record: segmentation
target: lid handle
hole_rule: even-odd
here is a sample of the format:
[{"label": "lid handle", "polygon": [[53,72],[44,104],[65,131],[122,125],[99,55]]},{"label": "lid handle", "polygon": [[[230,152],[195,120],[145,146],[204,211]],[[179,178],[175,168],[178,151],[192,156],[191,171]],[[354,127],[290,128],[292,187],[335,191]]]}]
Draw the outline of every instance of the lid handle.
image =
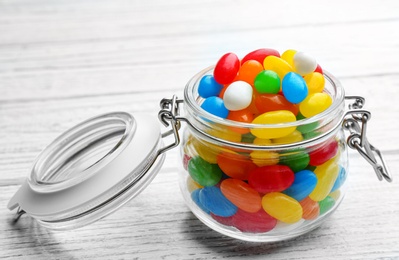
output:
[{"label": "lid handle", "polygon": [[371,113],[369,111],[361,109],[365,102],[365,98],[358,96],[348,96],[344,98],[347,100],[355,100],[348,106],[350,110],[346,112],[342,125],[343,124],[344,129],[350,132],[347,142],[348,146],[353,149],[356,149],[362,157],[372,165],[377,176],[380,181],[384,179],[389,182],[392,182],[392,177],[386,164],[382,154],[377,148],[370,144],[366,136],[367,124],[371,117]]}]

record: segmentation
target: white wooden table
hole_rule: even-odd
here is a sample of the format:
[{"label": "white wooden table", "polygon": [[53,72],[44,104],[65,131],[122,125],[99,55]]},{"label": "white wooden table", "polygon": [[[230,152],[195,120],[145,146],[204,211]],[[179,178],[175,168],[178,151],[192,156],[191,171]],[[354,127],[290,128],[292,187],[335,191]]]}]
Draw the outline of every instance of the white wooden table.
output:
[{"label": "white wooden table", "polygon": [[[0,0],[0,258],[9,259],[238,259],[388,259],[399,259],[399,188],[397,172],[399,168],[398,129],[399,103],[399,1],[321,1],[315,0],[293,1],[228,1],[190,0],[148,1],[62,0],[54,1]],[[153,116],[157,115],[159,99],[177,94],[181,95],[186,82],[199,70],[214,63],[222,54],[232,51],[242,57],[245,53],[261,47],[275,48],[281,51],[291,48],[308,52],[315,56],[323,67],[338,77],[350,95],[363,95],[367,101],[366,106],[372,113],[368,134],[370,141],[383,151],[394,177],[394,183],[379,182],[370,166],[356,152],[351,152],[349,186],[345,200],[333,216],[317,230],[293,240],[268,244],[242,242],[216,233],[198,221],[185,205],[178,187],[177,169],[178,149],[169,152],[161,172],[144,192],[114,214],[87,227],[67,232],[47,231],[26,215],[13,224],[14,213],[6,210],[6,204],[27,175],[34,159],[43,148],[62,132],[84,119],[109,111],[146,112]]]}]

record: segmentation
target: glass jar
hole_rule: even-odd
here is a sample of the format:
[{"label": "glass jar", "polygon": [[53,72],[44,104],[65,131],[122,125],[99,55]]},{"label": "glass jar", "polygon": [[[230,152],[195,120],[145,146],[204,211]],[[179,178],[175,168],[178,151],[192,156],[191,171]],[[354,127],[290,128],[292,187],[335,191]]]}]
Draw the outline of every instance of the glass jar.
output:
[{"label": "glass jar", "polygon": [[[69,129],[47,146],[37,158],[27,179],[9,201],[8,206],[10,210],[17,209],[17,220],[23,213],[35,218],[40,225],[50,229],[60,230],[73,229],[90,224],[114,212],[142,191],[152,180],[160,169],[165,157],[165,152],[179,145],[180,141],[179,129],[182,122],[187,125],[183,133],[183,140],[180,146],[181,158],[180,188],[187,204],[195,215],[208,226],[223,234],[243,240],[256,241],[276,241],[295,237],[311,230],[318,226],[338,207],[345,193],[345,182],[348,171],[347,147],[355,149],[372,165],[379,179],[392,180],[379,150],[370,144],[366,137],[367,122],[370,118],[370,112],[361,109],[365,100],[360,97],[345,97],[342,87],[333,76],[325,71],[326,85],[325,90],[333,99],[332,105],[322,113],[306,119],[300,119],[291,123],[267,125],[246,124],[219,118],[204,111],[200,106],[202,100],[197,93],[198,84],[203,75],[212,73],[212,67],[202,71],[192,78],[185,88],[184,99],[179,99],[175,96],[161,101],[158,119],[139,113],[133,115],[123,112],[114,112],[91,118]],[[164,145],[164,137],[174,134],[174,142]],[[162,133],[159,127],[159,121],[169,129]],[[184,103],[185,115],[180,115],[180,107]],[[345,141],[344,130],[348,130],[350,134]],[[349,111],[344,107],[347,99],[349,103]]]},{"label": "glass jar", "polygon": [[[243,240],[254,241],[279,241],[299,236],[317,227],[333,213],[341,202],[345,193],[345,183],[348,172],[348,156],[344,128],[361,130],[357,121],[370,116],[366,111],[356,110],[355,119],[346,121],[343,128],[343,119],[346,114],[344,90],[338,81],[329,73],[325,73],[326,85],[324,91],[332,97],[333,103],[328,109],[313,117],[301,119],[291,123],[263,125],[239,122],[221,118],[207,112],[199,106],[205,100],[198,95],[198,83],[204,75],[213,74],[213,68],[208,68],[195,75],[186,86],[184,94],[187,127],[184,131],[182,144],[180,150],[183,165],[180,175],[180,187],[184,198],[191,211],[204,223],[211,228],[223,234]],[[360,98],[355,98],[354,108],[361,106],[364,101]],[[361,137],[358,132],[353,131],[352,142]]]}]

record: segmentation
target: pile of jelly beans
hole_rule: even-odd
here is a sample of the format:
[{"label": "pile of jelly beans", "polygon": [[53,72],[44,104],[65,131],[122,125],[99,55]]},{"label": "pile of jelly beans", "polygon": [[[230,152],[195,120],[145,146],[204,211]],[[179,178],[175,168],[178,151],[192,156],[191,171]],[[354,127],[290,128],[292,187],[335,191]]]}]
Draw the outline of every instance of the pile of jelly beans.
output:
[{"label": "pile of jelly beans", "polygon": [[[336,136],[331,137],[326,141],[315,145],[282,150],[238,150],[216,145],[190,134],[184,146],[183,166],[188,174],[185,186],[197,208],[220,224],[233,227],[242,232],[259,233],[294,229],[309,222],[314,221],[333,209],[342,196],[340,190],[348,175],[342,165],[340,138]],[[198,92],[203,99],[201,106],[204,110],[217,116],[235,121],[259,124],[276,124],[290,122],[313,116],[327,109],[332,103],[331,97],[324,91],[324,78],[321,69],[313,58],[303,53],[289,50],[280,55],[277,51],[270,49],[261,49],[249,53],[241,61],[232,53],[225,54],[217,63],[212,75],[206,75],[199,81]],[[244,129],[231,127],[226,130],[227,135],[223,135],[223,131],[209,130],[209,134],[235,142],[245,141],[260,146],[264,145],[294,143],[304,139],[303,135],[316,127],[308,125],[278,129]]]},{"label": "pile of jelly beans", "polygon": [[[271,49],[260,49],[249,53],[241,60],[233,53],[227,53],[220,58],[214,68],[213,75],[204,75],[198,84],[198,95],[204,99],[201,105],[202,109],[216,116],[244,123],[263,124],[283,124],[314,116],[326,110],[332,103],[332,99],[324,90],[325,81],[322,70],[314,58],[305,53],[287,49],[281,56],[278,51]],[[297,135],[295,127],[274,129],[250,129],[251,134],[257,137],[265,139],[273,139],[293,135]]]}]

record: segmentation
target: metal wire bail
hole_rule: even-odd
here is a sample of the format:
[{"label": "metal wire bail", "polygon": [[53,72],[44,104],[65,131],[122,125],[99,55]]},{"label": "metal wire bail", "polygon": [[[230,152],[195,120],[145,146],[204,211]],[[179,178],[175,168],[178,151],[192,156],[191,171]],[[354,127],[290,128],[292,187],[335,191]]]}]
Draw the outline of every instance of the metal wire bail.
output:
[{"label": "metal wire bail", "polygon": [[382,154],[377,148],[370,144],[366,136],[367,124],[371,117],[371,113],[369,111],[361,109],[365,103],[365,99],[363,97],[355,96],[348,96],[344,98],[347,100],[353,100],[355,101],[348,106],[350,110],[346,112],[342,124],[344,129],[349,131],[351,133],[347,139],[347,143],[350,148],[356,149],[363,158],[371,164],[379,180],[381,181],[384,179],[389,182],[392,182],[392,177],[386,164]]}]

